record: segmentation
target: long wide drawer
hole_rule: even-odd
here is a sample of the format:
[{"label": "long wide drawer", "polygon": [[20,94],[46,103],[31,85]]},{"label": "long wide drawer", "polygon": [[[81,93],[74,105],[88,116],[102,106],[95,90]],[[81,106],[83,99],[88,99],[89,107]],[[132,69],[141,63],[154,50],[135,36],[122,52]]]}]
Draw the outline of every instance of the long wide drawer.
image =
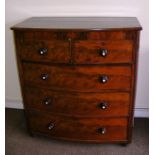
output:
[{"label": "long wide drawer", "polygon": [[113,63],[130,63],[133,61],[132,58],[132,54],[133,44],[131,40],[112,40],[108,41],[75,41],[73,44],[73,48],[74,62],[77,64],[96,64]]},{"label": "long wide drawer", "polygon": [[36,109],[59,114],[80,116],[81,117],[85,116],[92,117],[98,117],[102,116],[102,117],[127,116],[129,115],[129,107],[130,97],[129,93],[118,93],[79,93],[61,92],[51,91],[44,89],[39,89],[31,87],[26,87],[25,92],[26,104],[26,108],[29,109]]},{"label": "long wide drawer", "polygon": [[42,86],[42,87],[59,89],[75,91],[83,91],[94,92],[106,90],[106,89],[111,90],[130,90],[131,74],[131,67],[129,66],[53,66],[43,65],[28,63],[23,63],[24,73],[24,78],[26,82],[26,83],[37,86]]},{"label": "long wide drawer", "polygon": [[107,119],[103,118],[83,118],[69,117],[57,115],[53,115],[42,113],[40,113],[36,111],[29,111],[28,114],[29,126],[32,132],[43,134],[50,137],[63,139],[85,141],[107,142],[123,141],[127,140],[127,119],[125,118],[111,118]]}]

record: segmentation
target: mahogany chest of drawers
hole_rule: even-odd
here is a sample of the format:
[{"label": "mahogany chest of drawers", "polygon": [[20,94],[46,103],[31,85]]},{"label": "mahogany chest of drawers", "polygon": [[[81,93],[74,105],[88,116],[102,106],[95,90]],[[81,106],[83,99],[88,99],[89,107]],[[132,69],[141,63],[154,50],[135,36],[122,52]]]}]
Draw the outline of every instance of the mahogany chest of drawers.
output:
[{"label": "mahogany chest of drawers", "polygon": [[136,18],[132,17],[82,17],[84,18],[77,17],[73,18],[65,17],[59,17],[55,18],[49,17],[33,17],[12,27],[14,31],[16,50],[18,68],[25,111],[28,129],[31,134],[45,135],[54,138],[75,141],[95,142],[102,143],[109,143],[116,142],[125,144],[131,142],[132,129],[133,125],[133,115],[136,79],[137,62],[139,42],[139,35],[142,28]]}]

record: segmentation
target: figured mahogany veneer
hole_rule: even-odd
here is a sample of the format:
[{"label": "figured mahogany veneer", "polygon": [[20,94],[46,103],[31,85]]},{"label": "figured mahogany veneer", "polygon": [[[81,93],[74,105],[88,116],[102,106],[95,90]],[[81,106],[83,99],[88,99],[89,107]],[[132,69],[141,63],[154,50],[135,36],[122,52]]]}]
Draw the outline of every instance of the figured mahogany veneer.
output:
[{"label": "figured mahogany veneer", "polygon": [[[47,113],[40,113],[35,111],[31,111],[27,113],[30,117],[29,116],[30,129],[35,133],[39,132],[45,134],[46,134],[54,138],[67,139],[73,140],[86,141],[103,142],[110,141],[114,142],[120,139],[120,141],[126,141],[127,135],[127,119],[125,118],[99,118],[84,118],[86,117],[80,118],[76,117],[72,117],[57,115],[51,115]],[[101,130],[105,130],[103,134],[103,131]],[[51,128],[50,130],[50,126],[51,124]]]},{"label": "figured mahogany veneer", "polygon": [[81,117],[85,116],[88,117],[100,117],[105,116],[103,117],[114,116],[129,116],[129,112],[130,94],[125,92],[119,93],[77,93],[53,91],[49,90],[44,90],[31,87],[27,87],[25,90],[25,96],[27,104],[26,105],[27,109],[33,110],[34,109],[43,110],[48,112],[57,113],[55,114],[73,115]]},{"label": "figured mahogany veneer", "polygon": [[[27,84],[34,85],[38,85],[44,87],[54,87],[55,89],[59,89],[77,91],[81,91],[94,92],[102,91],[106,89],[126,90],[130,90],[131,84],[130,82],[131,78],[131,68],[127,66],[97,66],[99,67],[93,66],[60,66],[62,67],[56,66],[41,65],[28,63],[23,63],[24,75],[24,79]],[[102,80],[103,75],[104,76],[108,77],[107,82],[103,83]],[[47,79],[42,79],[43,75],[48,75]]]},{"label": "figured mahogany veneer", "polygon": [[127,143],[131,142],[133,122],[133,117],[134,101],[136,81],[136,73],[140,31],[141,27],[136,18],[132,17],[82,17],[84,18],[77,17],[73,18],[61,17],[54,18],[50,17],[34,17],[12,27],[14,31],[16,49],[17,61],[21,86],[28,129],[31,134],[35,134],[47,136],[52,138],[76,141],[104,143]]},{"label": "figured mahogany veneer", "polygon": [[[100,41],[76,41],[73,43],[74,59],[75,63],[80,64],[94,64],[117,63],[130,63],[133,61],[132,56],[132,54],[133,44],[131,40],[124,40],[122,41],[118,40],[112,41],[114,40],[106,41],[102,40],[104,41],[98,40]],[[100,54],[103,54],[101,53],[103,49],[106,49],[107,51],[106,55],[104,57]]]},{"label": "figured mahogany veneer", "polygon": [[22,49],[20,50],[24,51],[20,53],[21,59],[23,60],[27,60],[37,62],[47,62],[64,63],[68,63],[70,59],[69,42],[67,41],[53,41],[45,40],[41,41],[35,40],[26,40],[22,45]]}]

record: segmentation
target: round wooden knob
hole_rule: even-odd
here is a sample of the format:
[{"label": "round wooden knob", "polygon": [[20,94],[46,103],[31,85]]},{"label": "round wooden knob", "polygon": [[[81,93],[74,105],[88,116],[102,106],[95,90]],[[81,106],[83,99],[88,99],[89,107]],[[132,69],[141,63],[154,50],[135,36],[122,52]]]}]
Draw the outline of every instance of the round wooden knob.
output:
[{"label": "round wooden knob", "polygon": [[52,99],[50,98],[45,98],[43,101],[43,102],[45,105],[49,105],[52,101]]},{"label": "round wooden knob", "polygon": [[102,109],[106,109],[107,107],[107,103],[105,102],[101,102],[100,105],[101,110]]},{"label": "round wooden knob", "polygon": [[41,55],[45,55],[47,53],[47,49],[45,48],[40,48],[39,51],[40,56]]},{"label": "round wooden knob", "polygon": [[106,129],[107,128],[103,127],[99,129],[99,131],[101,134],[105,134],[106,133]]},{"label": "round wooden knob", "polygon": [[108,77],[105,75],[104,74],[101,78],[101,82],[104,83],[106,83],[108,81]]},{"label": "round wooden knob", "polygon": [[50,123],[48,126],[48,130],[52,130],[54,127],[54,123]]},{"label": "round wooden knob", "polygon": [[103,49],[100,51],[100,55],[103,57],[106,57],[108,53],[109,52],[105,49]]},{"label": "round wooden knob", "polygon": [[49,75],[46,73],[41,75],[41,79],[44,80],[48,79]]}]

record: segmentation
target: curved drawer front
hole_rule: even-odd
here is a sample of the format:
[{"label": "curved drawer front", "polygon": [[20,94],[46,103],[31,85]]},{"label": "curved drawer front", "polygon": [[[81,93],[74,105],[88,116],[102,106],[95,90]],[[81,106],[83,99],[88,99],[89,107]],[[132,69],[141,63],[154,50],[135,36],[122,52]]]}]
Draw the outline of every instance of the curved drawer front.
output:
[{"label": "curved drawer front", "polygon": [[130,66],[108,66],[110,67],[101,66],[95,67],[97,66],[82,66],[84,67],[76,66],[53,66],[34,64],[27,63],[23,63],[24,73],[24,77],[27,84],[29,84],[37,86],[41,86],[47,88],[51,88],[67,90],[76,91],[81,91],[94,92],[106,90],[130,90],[130,80],[131,70]]},{"label": "curved drawer front", "polygon": [[68,63],[70,59],[69,42],[67,41],[60,41],[56,40],[51,41],[47,40],[24,40],[21,46],[21,49],[23,51],[19,53],[21,57],[22,60],[25,60],[37,62],[45,62],[62,63]]},{"label": "curved drawer front", "polygon": [[131,96],[127,93],[79,93],[61,92],[51,91],[44,89],[40,89],[29,87],[28,86],[25,90],[26,104],[26,108],[29,109],[36,109],[50,112],[54,113],[58,113],[68,115],[96,117],[102,116],[106,117],[117,116],[128,116],[130,97]]},{"label": "curved drawer front", "polygon": [[133,61],[132,58],[132,52],[133,44],[131,40],[119,40],[115,41],[111,40],[109,41],[75,41],[73,44],[73,51],[74,59],[75,63],[80,64],[96,64],[113,63],[130,63]]},{"label": "curved drawer front", "polygon": [[94,118],[82,118],[70,117],[55,115],[51,115],[34,111],[30,111],[28,112],[29,116],[29,120],[30,128],[33,132],[35,132],[47,135],[52,137],[57,138],[72,140],[87,141],[106,142],[119,141],[123,141],[127,140],[127,119],[125,118],[111,118],[107,119],[103,118],[98,119]]},{"label": "curved drawer front", "polygon": [[[46,31],[32,30],[33,31],[29,30],[27,31],[23,31],[22,33],[23,40],[24,39],[43,40],[41,39],[48,40],[66,40],[70,39],[79,40],[121,40],[132,39],[134,35],[134,32],[130,31],[98,31],[94,31],[74,30],[76,31],[70,30],[50,30]],[[19,31],[20,35],[21,35],[21,34]]]}]

